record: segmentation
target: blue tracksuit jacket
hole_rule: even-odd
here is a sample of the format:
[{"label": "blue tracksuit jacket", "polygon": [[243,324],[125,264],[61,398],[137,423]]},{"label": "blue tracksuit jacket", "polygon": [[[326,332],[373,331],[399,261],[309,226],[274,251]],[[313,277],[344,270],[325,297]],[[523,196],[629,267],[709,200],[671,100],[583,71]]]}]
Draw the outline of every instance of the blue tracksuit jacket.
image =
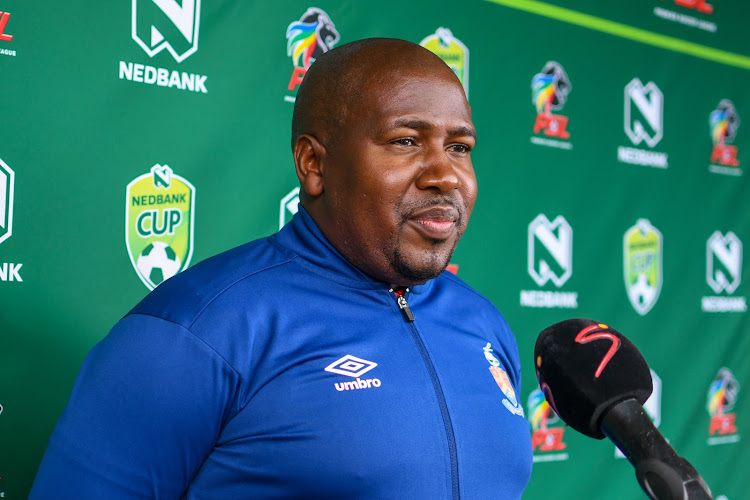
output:
[{"label": "blue tracksuit jacket", "polygon": [[530,437],[520,400],[520,369],[516,343],[504,319],[493,305],[449,272],[406,293],[405,299],[416,320],[408,322],[387,284],[373,280],[347,262],[330,244],[302,208],[293,221],[276,234],[213,257],[163,283],[130,312],[88,355],[43,459],[30,498],[123,499],[158,498],[219,499],[331,498],[364,499],[518,499],[532,471]]}]

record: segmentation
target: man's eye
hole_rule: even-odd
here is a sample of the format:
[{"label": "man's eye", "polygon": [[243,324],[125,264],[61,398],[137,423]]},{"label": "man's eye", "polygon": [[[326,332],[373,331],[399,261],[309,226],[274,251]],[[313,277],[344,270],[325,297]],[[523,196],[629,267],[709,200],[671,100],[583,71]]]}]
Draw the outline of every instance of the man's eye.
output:
[{"label": "man's eye", "polygon": [[453,144],[448,147],[449,151],[457,153],[467,153],[470,151],[470,147],[464,144]]},{"label": "man's eye", "polygon": [[391,141],[393,142],[391,143],[403,146],[411,146],[416,144],[415,140],[411,138],[402,138]]}]

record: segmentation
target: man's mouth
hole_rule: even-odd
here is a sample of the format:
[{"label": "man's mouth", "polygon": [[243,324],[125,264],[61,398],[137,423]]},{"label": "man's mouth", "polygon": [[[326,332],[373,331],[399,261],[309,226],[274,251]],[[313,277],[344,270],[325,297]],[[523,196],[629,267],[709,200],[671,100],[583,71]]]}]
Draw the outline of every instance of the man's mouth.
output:
[{"label": "man's mouth", "polygon": [[459,219],[459,213],[453,206],[447,205],[433,205],[433,206],[414,212],[409,219],[413,223],[420,233],[431,239],[437,239],[441,240],[449,238],[454,232]]}]

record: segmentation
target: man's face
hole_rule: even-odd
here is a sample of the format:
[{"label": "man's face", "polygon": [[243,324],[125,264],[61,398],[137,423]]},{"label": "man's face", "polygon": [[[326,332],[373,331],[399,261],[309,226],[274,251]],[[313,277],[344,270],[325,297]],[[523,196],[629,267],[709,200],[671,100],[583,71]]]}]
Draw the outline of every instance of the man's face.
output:
[{"label": "man's face", "polygon": [[444,270],[467,224],[476,198],[477,186],[470,153],[475,143],[475,133],[463,88],[451,74],[411,70],[402,72],[376,85],[366,86],[360,100],[349,107],[346,122],[327,150],[324,175],[324,192],[326,211],[336,222],[328,226],[327,237],[354,265],[373,277],[395,285],[414,285],[435,277]]}]

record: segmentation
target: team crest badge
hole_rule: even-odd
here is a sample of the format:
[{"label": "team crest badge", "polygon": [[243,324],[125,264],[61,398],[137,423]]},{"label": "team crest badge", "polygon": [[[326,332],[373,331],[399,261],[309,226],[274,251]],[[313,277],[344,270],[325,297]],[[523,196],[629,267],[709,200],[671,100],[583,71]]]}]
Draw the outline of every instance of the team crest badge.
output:
[{"label": "team crest badge", "polygon": [[522,407],[518,402],[514,389],[505,370],[501,367],[501,363],[494,354],[489,342],[483,349],[485,358],[490,364],[489,369],[495,381],[505,397],[502,399],[502,403],[511,413],[524,417],[524,412]]},{"label": "team crest badge", "polygon": [[645,219],[639,219],[636,224],[625,233],[624,240],[624,277],[628,297],[635,310],[641,315],[647,314],[655,304],[660,294],[662,283],[662,234]]},{"label": "team crest badge", "polygon": [[140,279],[149,289],[153,289],[162,282],[187,268],[192,257],[193,249],[195,190],[192,184],[182,177],[175,174],[169,166],[156,164],[151,168],[150,172],[136,178],[128,184],[126,192],[126,245],[131,262]]},{"label": "team crest badge", "polygon": [[420,45],[434,53],[444,61],[454,72],[458,77],[464,87],[468,100],[469,90],[469,49],[461,41],[454,37],[451,31],[447,28],[439,27],[435,34],[429,35],[420,42]]}]

